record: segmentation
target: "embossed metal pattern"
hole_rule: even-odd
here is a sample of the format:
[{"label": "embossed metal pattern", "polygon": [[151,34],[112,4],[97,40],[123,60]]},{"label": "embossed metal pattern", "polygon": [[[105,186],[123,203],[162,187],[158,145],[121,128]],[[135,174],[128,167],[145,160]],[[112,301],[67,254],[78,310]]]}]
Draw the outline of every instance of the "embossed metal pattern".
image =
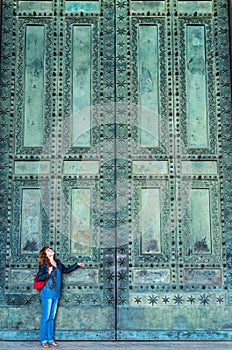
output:
[{"label": "embossed metal pattern", "polygon": [[1,117],[0,142],[1,169],[0,272],[0,332],[10,339],[38,339],[40,302],[37,293],[32,290],[33,277],[37,269],[38,250],[45,245],[51,245],[65,265],[78,260],[86,263],[86,269],[77,271],[64,278],[62,296],[56,322],[57,339],[121,340],[188,339],[224,339],[231,336],[231,178],[231,92],[228,24],[228,5],[226,0],[204,1],[180,1],[176,0],[156,1],[105,0],[99,1],[22,1],[2,0],[1,93],[0,113]]}]

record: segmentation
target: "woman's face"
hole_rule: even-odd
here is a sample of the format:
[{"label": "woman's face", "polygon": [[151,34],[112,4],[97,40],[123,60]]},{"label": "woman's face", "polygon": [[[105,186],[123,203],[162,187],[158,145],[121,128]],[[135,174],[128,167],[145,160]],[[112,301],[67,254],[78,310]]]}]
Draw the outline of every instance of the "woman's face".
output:
[{"label": "woman's face", "polygon": [[49,259],[50,258],[54,256],[54,252],[51,248],[47,248],[46,251],[46,255]]}]

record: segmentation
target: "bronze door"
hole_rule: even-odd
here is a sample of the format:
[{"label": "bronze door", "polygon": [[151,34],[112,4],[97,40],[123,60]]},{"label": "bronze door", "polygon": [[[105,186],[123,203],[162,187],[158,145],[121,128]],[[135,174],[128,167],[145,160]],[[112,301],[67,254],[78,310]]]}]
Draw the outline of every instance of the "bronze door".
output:
[{"label": "bronze door", "polygon": [[37,268],[37,255],[42,246],[51,245],[65,265],[78,260],[86,264],[86,270],[79,270],[64,278],[62,296],[56,322],[57,338],[64,339],[116,340],[187,339],[223,339],[230,336],[231,293],[230,258],[230,183],[229,178],[231,151],[230,134],[230,81],[228,25],[228,6],[226,0],[204,1],[167,0],[163,1],[79,1],[73,0],[15,1],[7,0],[2,2],[1,111],[2,202],[0,315],[0,330],[2,339],[30,339],[38,337],[40,305],[38,295],[31,288],[33,276]]}]

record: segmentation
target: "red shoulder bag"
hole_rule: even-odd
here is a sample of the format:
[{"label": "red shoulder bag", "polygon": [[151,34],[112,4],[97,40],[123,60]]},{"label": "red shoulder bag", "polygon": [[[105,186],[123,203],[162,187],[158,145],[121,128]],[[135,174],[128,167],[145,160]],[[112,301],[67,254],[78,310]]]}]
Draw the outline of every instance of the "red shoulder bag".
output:
[{"label": "red shoulder bag", "polygon": [[[39,294],[45,285],[47,281],[48,280],[42,281],[36,281],[37,273],[34,277],[33,289],[34,287],[38,292]],[[50,266],[48,265],[47,265],[48,267]]]}]

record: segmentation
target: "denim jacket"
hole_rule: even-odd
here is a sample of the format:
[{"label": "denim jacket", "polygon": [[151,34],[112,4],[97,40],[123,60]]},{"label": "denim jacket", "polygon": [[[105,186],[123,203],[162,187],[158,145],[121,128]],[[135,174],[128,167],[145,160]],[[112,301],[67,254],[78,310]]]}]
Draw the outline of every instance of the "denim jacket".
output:
[{"label": "denim jacket", "polygon": [[[51,289],[54,290],[56,289],[56,273],[52,272],[50,275],[48,272],[49,267],[48,266],[46,263],[42,263],[39,267],[39,270],[36,277],[36,281],[38,282],[47,280],[46,286]],[[57,260],[56,258],[57,268],[61,270],[61,274],[64,273],[69,273],[75,270],[80,267],[77,262],[74,264],[68,267],[65,267],[58,258]]]}]

